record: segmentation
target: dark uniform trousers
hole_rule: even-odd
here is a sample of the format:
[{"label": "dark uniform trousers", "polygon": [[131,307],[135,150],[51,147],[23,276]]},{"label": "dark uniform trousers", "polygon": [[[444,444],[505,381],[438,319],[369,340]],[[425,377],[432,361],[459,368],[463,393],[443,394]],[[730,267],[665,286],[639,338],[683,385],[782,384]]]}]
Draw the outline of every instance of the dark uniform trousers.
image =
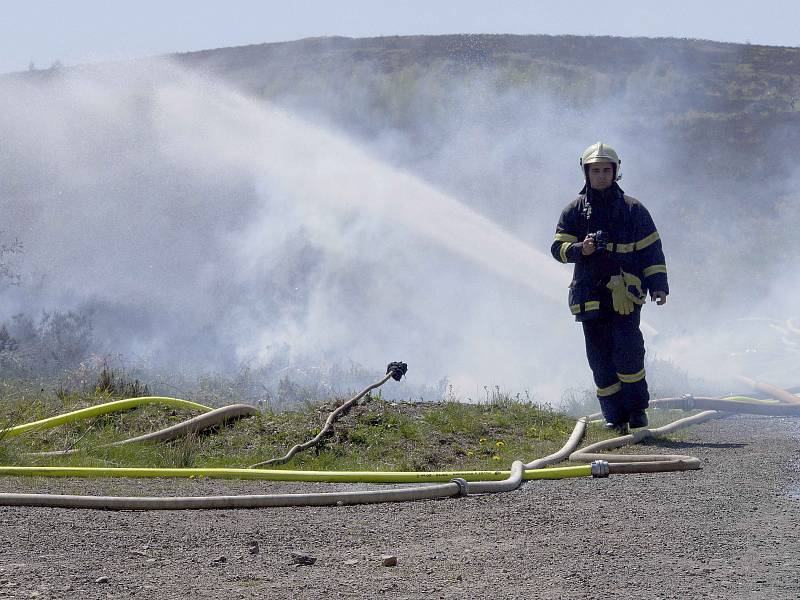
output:
[{"label": "dark uniform trousers", "polygon": [[615,423],[627,422],[631,412],[648,408],[649,396],[644,367],[645,350],[643,337],[639,327],[641,310],[638,306],[632,314],[623,316],[613,311],[604,311],[596,318],[582,322],[588,360],[597,388],[597,395],[604,416],[607,421]]}]

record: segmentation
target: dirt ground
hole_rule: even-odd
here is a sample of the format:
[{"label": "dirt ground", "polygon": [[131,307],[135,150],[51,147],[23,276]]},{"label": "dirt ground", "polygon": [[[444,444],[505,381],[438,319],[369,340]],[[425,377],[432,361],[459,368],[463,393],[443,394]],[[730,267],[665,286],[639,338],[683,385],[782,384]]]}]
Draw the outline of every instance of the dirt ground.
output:
[{"label": "dirt ground", "polygon": [[[291,508],[233,511],[115,512],[0,507],[0,598],[492,598],[800,598],[800,419],[735,417],[687,429],[679,441],[644,446],[636,451],[687,453],[703,459],[702,471],[531,482],[514,493],[399,504],[329,508]],[[0,477],[0,491],[169,495],[331,490],[329,485],[218,481],[29,479]],[[290,552],[300,550],[317,558],[312,566],[293,565]],[[396,555],[397,567],[382,566],[381,555]],[[258,542],[258,553],[251,553],[252,542]]]}]

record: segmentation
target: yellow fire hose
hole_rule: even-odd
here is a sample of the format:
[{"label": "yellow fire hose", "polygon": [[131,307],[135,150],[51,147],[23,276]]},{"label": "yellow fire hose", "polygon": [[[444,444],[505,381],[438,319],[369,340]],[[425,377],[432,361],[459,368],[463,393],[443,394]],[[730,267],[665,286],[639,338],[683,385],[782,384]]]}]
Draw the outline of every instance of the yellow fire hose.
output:
[{"label": "yellow fire hose", "polygon": [[[264,470],[245,468],[171,468],[37,466],[28,467],[0,466],[0,475],[23,476],[127,478],[197,478],[278,481],[346,483],[426,483],[447,482],[454,478],[462,478],[468,481],[490,481],[506,479],[512,472],[508,470],[479,470],[422,472],[412,471],[358,471]],[[557,479],[592,475],[589,465],[572,466],[526,471],[523,478],[527,480],[542,479]]]},{"label": "yellow fire hose", "polygon": [[44,419],[0,430],[0,436],[16,436],[34,430],[40,430],[52,428],[63,424],[115,412],[127,410],[148,404],[161,404],[178,408],[197,410],[204,412],[211,412],[212,408],[194,402],[168,397],[139,397],[110,402],[70,412]]},{"label": "yellow fire hose", "polygon": [[[601,477],[614,473],[669,471],[700,468],[699,460],[693,457],[674,455],[609,455],[596,452],[642,441],[646,438],[664,434],[710,419],[725,416],[720,412],[794,416],[800,416],[800,402],[772,401],[745,397],[711,398],[686,396],[652,401],[653,406],[686,410],[707,409],[703,413],[679,420],[657,429],[641,429],[633,434],[603,441],[575,452],[588,422],[597,414],[579,419],[567,443],[558,452],[527,464],[515,460],[510,471],[373,472],[300,471],[223,468],[160,469],[150,468],[66,467],[20,467],[0,466],[0,475],[101,477],[199,477],[281,481],[354,482],[389,483],[430,483],[424,487],[308,494],[282,494],[200,497],[105,497],[41,494],[0,494],[0,505],[130,510],[224,508],[250,508],[274,506],[315,506],[402,501],[514,490],[525,480],[590,476]],[[200,410],[223,420],[231,416],[223,410],[214,411],[209,407],[174,398],[148,397],[115,401],[0,431],[0,435],[14,435],[146,404],[157,403]],[[567,459],[593,462],[589,465],[543,468],[548,465]],[[117,443],[126,443],[148,439],[171,439],[162,431]],[[171,435],[183,430],[190,421],[168,428]],[[238,406],[239,416],[244,416],[249,412]]]}]

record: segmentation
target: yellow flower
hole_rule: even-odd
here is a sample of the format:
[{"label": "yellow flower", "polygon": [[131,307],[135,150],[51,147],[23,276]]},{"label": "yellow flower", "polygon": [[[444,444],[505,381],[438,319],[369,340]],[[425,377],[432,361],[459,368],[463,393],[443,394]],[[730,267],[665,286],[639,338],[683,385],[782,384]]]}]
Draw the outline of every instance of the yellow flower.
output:
[{"label": "yellow flower", "polygon": [[479,441],[480,444],[483,444],[487,441],[486,438],[480,438]]},{"label": "yellow flower", "polygon": [[505,442],[501,441],[496,441],[495,446],[496,444],[496,447],[501,449],[505,447],[506,446]]},{"label": "yellow flower", "polygon": [[501,459],[502,458],[498,455],[493,455],[492,458],[492,460],[496,461],[500,461]]}]

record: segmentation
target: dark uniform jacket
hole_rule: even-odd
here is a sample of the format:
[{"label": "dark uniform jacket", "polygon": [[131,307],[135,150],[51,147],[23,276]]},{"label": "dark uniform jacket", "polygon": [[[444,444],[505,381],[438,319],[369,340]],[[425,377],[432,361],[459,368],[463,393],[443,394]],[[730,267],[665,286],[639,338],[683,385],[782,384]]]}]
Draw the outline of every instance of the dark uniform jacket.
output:
[{"label": "dark uniform jacket", "polygon": [[[585,187],[574,201],[563,210],[556,231],[555,239],[551,246],[551,253],[556,260],[565,263],[575,263],[574,273],[569,292],[569,306],[577,321],[592,319],[612,309],[610,291],[605,287],[611,276],[626,272],[641,281],[641,298],[645,297],[648,291],[662,291],[669,293],[666,265],[659,234],[647,209],[636,198],[626,195],[615,182],[610,188],[600,191]],[[608,242],[607,251],[599,250],[588,256],[582,255],[581,244],[587,233],[606,232]]]}]

